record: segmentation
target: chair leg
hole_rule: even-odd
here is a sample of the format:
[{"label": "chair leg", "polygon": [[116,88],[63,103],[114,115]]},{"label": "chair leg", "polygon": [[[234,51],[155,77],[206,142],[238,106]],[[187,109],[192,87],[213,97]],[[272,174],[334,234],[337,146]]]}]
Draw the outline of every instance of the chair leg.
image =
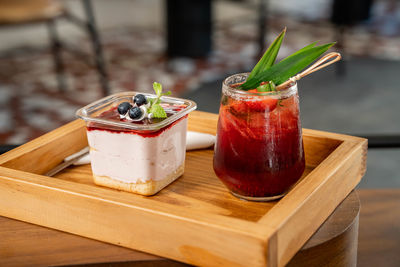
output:
[{"label": "chair leg", "polygon": [[66,85],[64,77],[64,66],[62,62],[61,47],[61,43],[58,36],[56,28],[55,21],[54,20],[50,20],[47,22],[47,26],[50,40],[54,63],[57,79],[59,90],[60,92],[64,92],[66,89]]},{"label": "chair leg", "polygon": [[258,10],[259,14],[258,17],[258,32],[259,36],[258,40],[259,44],[259,53],[258,58],[262,56],[263,55],[265,46],[267,41],[266,32],[267,24],[266,26],[267,12],[267,0],[259,0],[259,6]]},{"label": "chair leg", "polygon": [[95,57],[95,62],[98,73],[103,95],[106,96],[110,93],[108,80],[103,53],[99,35],[97,31],[95,19],[91,2],[90,0],[83,0],[83,4],[87,19],[87,29],[91,40],[94,53]]}]

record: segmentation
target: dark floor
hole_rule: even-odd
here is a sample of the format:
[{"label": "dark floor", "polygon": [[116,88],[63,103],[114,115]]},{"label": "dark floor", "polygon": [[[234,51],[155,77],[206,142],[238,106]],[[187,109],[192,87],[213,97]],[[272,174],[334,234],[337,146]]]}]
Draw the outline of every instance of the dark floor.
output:
[{"label": "dark floor", "polygon": [[[362,136],[367,135],[396,134],[400,135],[400,62],[362,58],[354,58],[345,62],[345,75],[340,76],[336,74],[336,66],[331,66],[326,69],[310,75],[299,82],[299,89],[302,124],[304,128],[308,128]],[[360,184],[361,188],[379,188],[400,187],[400,175],[398,171],[400,163],[400,148],[375,148],[368,151],[368,158],[367,173]],[[193,91],[187,93],[183,96],[197,102],[199,110],[218,113],[221,85],[222,79],[218,81],[205,84]]]}]

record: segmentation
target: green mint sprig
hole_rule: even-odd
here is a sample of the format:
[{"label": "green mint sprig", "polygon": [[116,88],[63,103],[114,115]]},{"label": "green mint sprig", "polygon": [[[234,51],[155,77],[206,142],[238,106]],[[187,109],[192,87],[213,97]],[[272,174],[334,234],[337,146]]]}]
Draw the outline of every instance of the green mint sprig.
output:
[{"label": "green mint sprig", "polygon": [[[319,46],[316,46],[317,42],[312,43],[304,47],[276,64],[274,63],[286,32],[286,27],[269,47],[249,75],[245,83],[242,84],[239,88],[243,90],[249,90],[255,88],[261,92],[275,90],[275,85],[277,86],[285,82],[290,78],[294,76],[314,61],[336,43],[335,42]],[[267,82],[269,84],[273,84],[273,87],[259,85],[263,82]]]},{"label": "green mint sprig", "polygon": [[265,92],[276,91],[276,86],[273,81],[268,81],[270,82],[261,83],[261,85],[256,88],[258,92]]},{"label": "green mint sprig", "polygon": [[153,99],[149,99],[150,103],[149,113],[152,113],[154,118],[166,118],[167,116],[166,112],[165,111],[160,104],[161,102],[161,96],[167,95],[171,95],[171,92],[169,91],[165,93],[162,93],[162,86],[160,83],[154,82],[153,84],[153,88],[157,96],[157,98]]}]

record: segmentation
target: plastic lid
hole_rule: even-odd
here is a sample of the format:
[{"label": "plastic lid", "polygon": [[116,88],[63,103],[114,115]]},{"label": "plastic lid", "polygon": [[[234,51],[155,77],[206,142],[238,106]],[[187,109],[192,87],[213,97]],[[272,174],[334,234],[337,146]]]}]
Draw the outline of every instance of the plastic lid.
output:
[{"label": "plastic lid", "polygon": [[147,98],[156,98],[157,95],[138,92],[123,92],[108,96],[92,103],[80,109],[76,112],[76,116],[88,122],[92,122],[100,124],[104,127],[111,126],[115,129],[115,127],[123,129],[130,129],[140,131],[156,131],[167,126],[196,109],[197,105],[194,101],[172,97],[164,96],[161,97],[161,103],[166,110],[168,106],[175,107],[178,105],[185,107],[179,108],[176,112],[172,111],[172,115],[158,122],[147,124],[140,124],[128,121],[120,121],[99,117],[99,115],[108,110],[117,108],[120,103],[124,102],[128,102],[132,103],[132,98],[137,94],[142,94]]}]

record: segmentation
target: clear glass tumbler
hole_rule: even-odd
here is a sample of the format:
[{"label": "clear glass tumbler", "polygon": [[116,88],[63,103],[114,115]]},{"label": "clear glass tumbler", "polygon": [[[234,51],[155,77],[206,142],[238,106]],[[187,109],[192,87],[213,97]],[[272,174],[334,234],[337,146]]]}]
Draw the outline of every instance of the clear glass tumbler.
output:
[{"label": "clear glass tumbler", "polygon": [[213,164],[215,173],[231,192],[235,196],[248,200],[257,201],[268,201],[280,198],[300,179],[305,168],[305,161],[299,112],[299,100],[297,90],[297,83],[283,90],[259,93],[254,90],[244,91],[236,88],[247,79],[248,73],[233,75],[225,79],[222,86],[222,94]]}]

